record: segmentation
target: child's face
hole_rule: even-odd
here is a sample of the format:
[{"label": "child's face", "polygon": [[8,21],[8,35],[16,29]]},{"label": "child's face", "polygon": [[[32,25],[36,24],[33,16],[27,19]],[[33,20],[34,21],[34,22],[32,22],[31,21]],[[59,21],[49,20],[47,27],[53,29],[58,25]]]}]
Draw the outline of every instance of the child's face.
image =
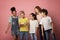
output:
[{"label": "child's face", "polygon": [[13,16],[16,16],[16,11],[13,11],[12,15],[13,13]]},{"label": "child's face", "polygon": [[30,19],[34,19],[32,15],[30,15]]},{"label": "child's face", "polygon": [[39,12],[37,8],[34,9],[37,14]]},{"label": "child's face", "polygon": [[26,15],[22,13],[20,14],[21,18],[24,18],[25,16]]},{"label": "child's face", "polygon": [[45,14],[42,12],[41,11],[41,15],[44,17]]}]

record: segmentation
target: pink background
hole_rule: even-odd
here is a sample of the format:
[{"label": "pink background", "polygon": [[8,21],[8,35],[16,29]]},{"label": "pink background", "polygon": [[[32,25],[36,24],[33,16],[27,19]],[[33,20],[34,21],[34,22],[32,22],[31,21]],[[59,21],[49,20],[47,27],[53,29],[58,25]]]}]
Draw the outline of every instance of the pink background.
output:
[{"label": "pink background", "polygon": [[14,6],[16,7],[17,11],[18,14],[20,10],[24,10],[26,14],[26,18],[27,16],[29,19],[29,14],[32,12],[34,12],[34,7],[38,5],[42,8],[46,8],[49,12],[49,14],[52,18],[54,23],[54,31],[56,35],[57,40],[60,40],[60,17],[59,19],[60,15],[60,0],[0,0],[0,40],[11,40],[11,37],[10,28],[9,31],[7,34],[5,32],[8,26],[8,22],[9,18],[11,15],[10,8]]}]

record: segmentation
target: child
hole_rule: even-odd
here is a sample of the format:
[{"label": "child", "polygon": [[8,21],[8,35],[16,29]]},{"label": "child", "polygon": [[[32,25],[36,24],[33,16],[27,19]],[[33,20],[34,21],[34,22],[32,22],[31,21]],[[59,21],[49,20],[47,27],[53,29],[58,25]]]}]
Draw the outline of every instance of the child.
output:
[{"label": "child", "polygon": [[18,38],[18,26],[19,28],[18,21],[18,16],[16,14],[16,9],[17,8],[13,7],[10,9],[12,13],[12,15],[9,20],[9,26],[7,30],[5,31],[7,32],[11,25],[11,32],[14,40],[17,40]]},{"label": "child", "polygon": [[[37,17],[38,22],[38,24],[42,18],[42,16],[40,12],[41,12],[41,8],[38,6],[37,5],[34,9],[35,13]],[[43,40],[42,34],[41,25],[39,24],[38,31],[39,29],[40,36],[40,40]]]},{"label": "child", "polygon": [[46,37],[46,40],[49,40],[49,35],[51,34],[53,40],[56,40],[53,32],[53,26],[51,17],[47,16],[48,12],[46,9],[42,9],[41,12],[41,13],[43,17],[40,22],[41,26],[42,24],[42,30],[44,28],[45,33]]},{"label": "child", "polygon": [[31,20],[30,18],[30,31],[29,31],[31,38],[31,40],[37,40],[36,31],[38,26],[38,22],[35,14],[33,13],[31,13],[30,16]]},{"label": "child", "polygon": [[24,11],[20,11],[20,17],[19,21],[20,29],[20,40],[24,40],[23,39],[24,36],[26,40],[28,40],[28,20],[25,16],[25,15]]}]

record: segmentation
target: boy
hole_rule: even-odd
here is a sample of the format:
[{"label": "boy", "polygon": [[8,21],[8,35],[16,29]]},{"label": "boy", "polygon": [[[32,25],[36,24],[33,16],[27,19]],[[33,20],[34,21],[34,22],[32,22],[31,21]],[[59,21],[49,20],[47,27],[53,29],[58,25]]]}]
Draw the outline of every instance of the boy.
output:
[{"label": "boy", "polygon": [[9,26],[7,30],[6,29],[6,34],[7,32],[11,25],[11,32],[14,40],[18,40],[18,25],[19,27],[18,22],[18,18],[16,14],[16,9],[17,8],[13,7],[10,9],[12,13],[12,15],[9,20]]},{"label": "boy", "polygon": [[[53,40],[56,40],[53,32],[53,25],[51,17],[47,16],[48,12],[46,9],[42,9],[41,12],[41,13],[43,17],[40,22],[40,23],[42,27],[42,31],[43,31],[43,27],[44,28],[46,39],[47,40],[49,40],[49,35],[51,34]],[[42,34],[43,34],[44,33],[42,33]]]},{"label": "boy", "polygon": [[20,11],[20,17],[19,21],[20,29],[20,40],[24,40],[23,39],[24,36],[26,40],[28,40],[28,20],[25,16],[25,15],[24,11]]}]

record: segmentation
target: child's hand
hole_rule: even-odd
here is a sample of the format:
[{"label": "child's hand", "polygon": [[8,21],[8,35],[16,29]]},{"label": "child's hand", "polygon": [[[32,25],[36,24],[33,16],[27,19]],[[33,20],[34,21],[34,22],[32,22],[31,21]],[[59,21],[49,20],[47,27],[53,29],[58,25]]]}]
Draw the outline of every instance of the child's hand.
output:
[{"label": "child's hand", "polygon": [[43,32],[42,35],[43,36],[44,36]]},{"label": "child's hand", "polygon": [[52,31],[53,33],[53,30]]}]

